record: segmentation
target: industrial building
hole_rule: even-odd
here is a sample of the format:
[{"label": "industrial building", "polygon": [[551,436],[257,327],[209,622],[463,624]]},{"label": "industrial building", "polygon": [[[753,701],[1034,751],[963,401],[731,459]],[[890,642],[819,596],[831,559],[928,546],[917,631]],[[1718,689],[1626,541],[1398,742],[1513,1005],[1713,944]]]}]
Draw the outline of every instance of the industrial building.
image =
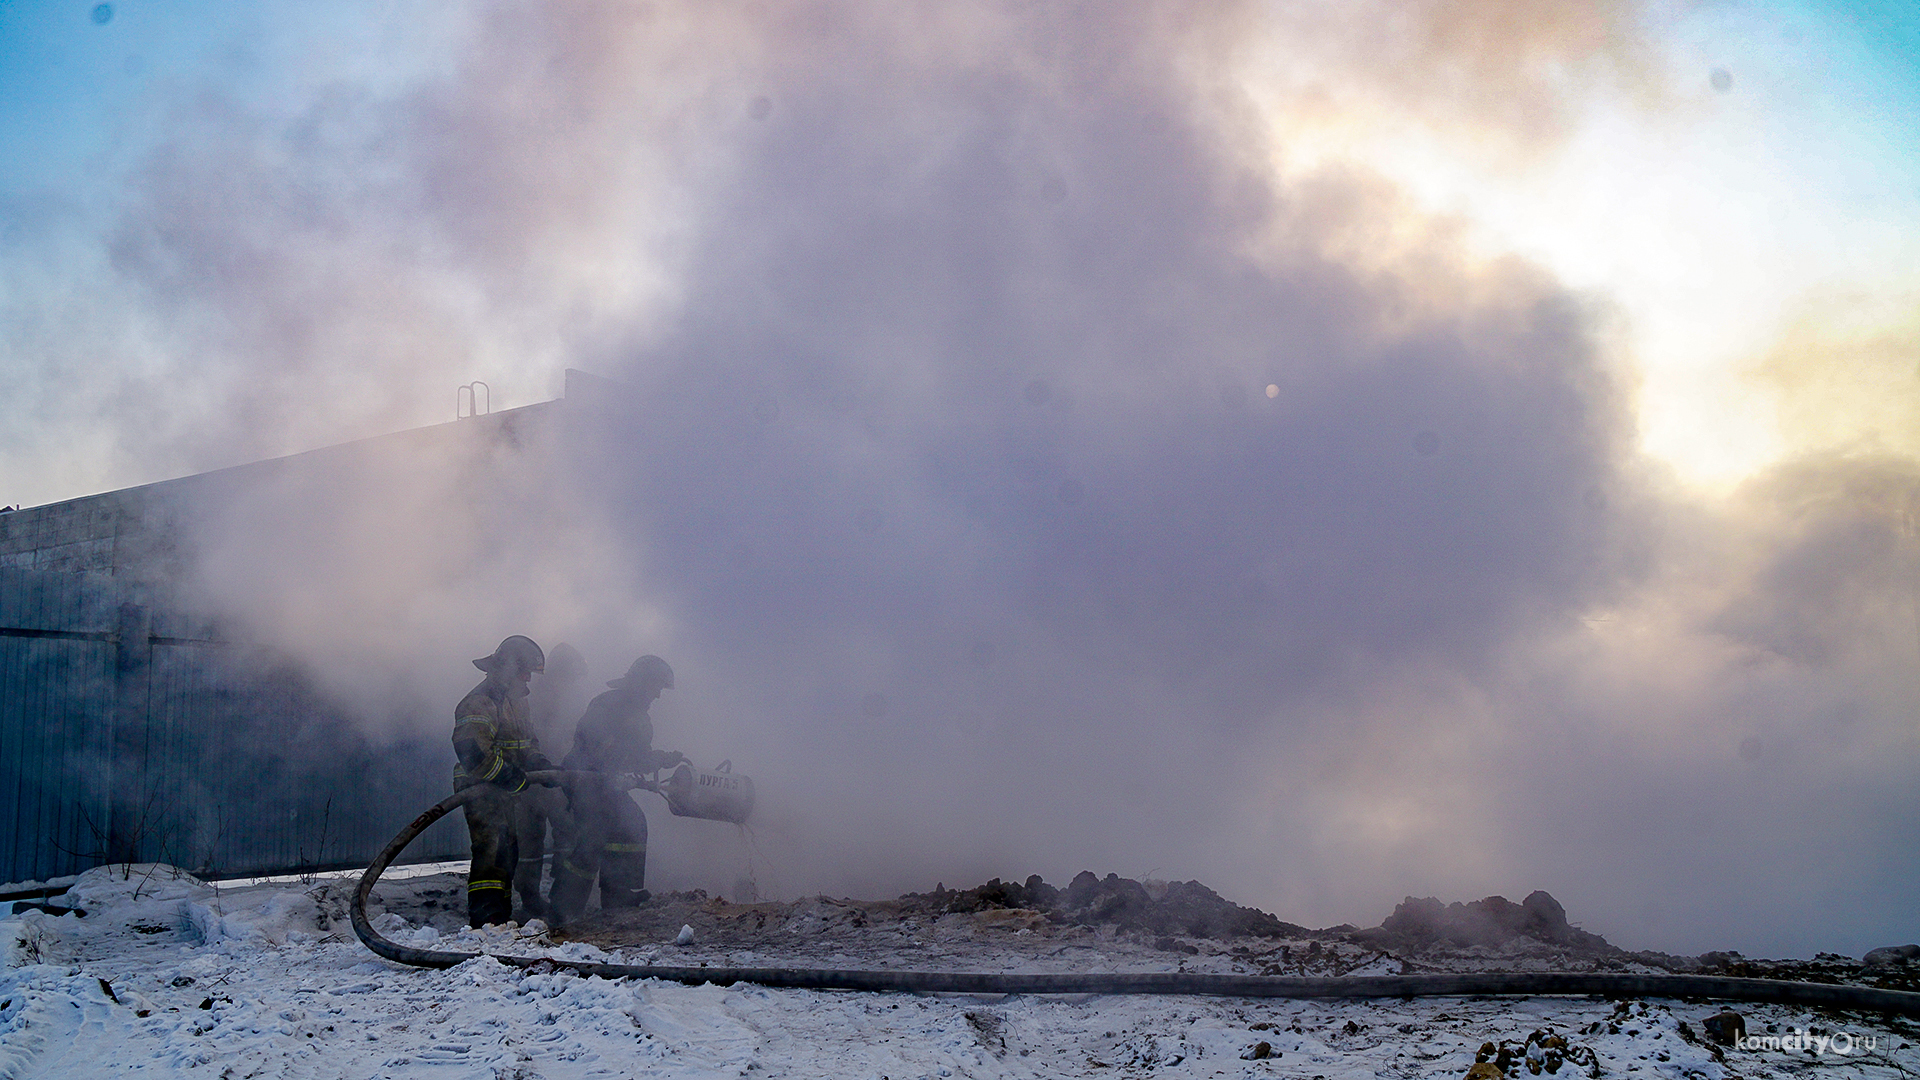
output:
[{"label": "industrial building", "polygon": [[[0,513],[0,882],[40,881],[108,862],[168,862],[213,877],[363,865],[407,818],[446,794],[452,760],[445,733],[407,735],[397,743],[379,740],[349,705],[329,698],[292,659],[234,639],[179,586],[204,539],[197,526],[264,486],[351,469],[402,472],[424,455],[516,454],[550,430],[569,403],[563,400],[461,418],[447,423],[186,477]],[[465,855],[465,829],[444,821],[409,850],[409,858],[453,858]],[[580,388],[604,382],[570,371],[567,389],[577,411]]]}]

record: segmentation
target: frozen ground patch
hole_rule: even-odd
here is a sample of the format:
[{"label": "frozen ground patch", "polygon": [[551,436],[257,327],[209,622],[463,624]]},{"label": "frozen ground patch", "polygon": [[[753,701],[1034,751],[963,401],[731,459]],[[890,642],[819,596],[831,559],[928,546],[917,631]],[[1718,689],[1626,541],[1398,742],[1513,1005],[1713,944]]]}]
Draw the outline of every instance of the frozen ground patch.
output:
[{"label": "frozen ground patch", "polygon": [[[1847,1075],[1898,1077],[1920,1070],[1912,1025],[1771,1007],[1745,1010],[1750,1032],[1845,1031],[1878,1041],[1841,1062],[1776,1051],[1716,1050],[1700,1038],[1712,1004],[1565,999],[1303,1002],[1181,998],[908,996],[616,981],[515,968],[484,957],[441,972],[401,967],[373,957],[346,930],[347,878],[220,888],[158,869],[137,886],[131,877],[91,881],[78,895],[91,905],[85,918],[30,912],[0,922],[9,962],[0,973],[0,1079],[132,1076],[568,1080],[593,1077],[1287,1077],[1465,1077],[1484,1043],[1508,1048],[1514,1076],[1523,1076],[1528,1039],[1554,1033],[1573,1050],[1558,1075],[1630,1077],[1788,1076],[1844,1064]],[[458,920],[458,879],[442,875],[381,884],[376,917],[390,934],[449,948],[590,958],[651,953],[678,963],[736,963],[748,949],[722,931],[752,927],[758,963],[836,956],[841,965],[1077,970],[1260,970],[1275,965],[1382,970],[1399,959],[1357,944],[1272,938],[1177,938],[992,915],[993,910],[931,912],[903,904],[891,922],[865,913],[873,905],[818,899],[792,905],[726,905],[691,897],[672,901],[710,920],[692,946],[674,946],[666,934],[610,949],[591,941],[556,942],[538,926],[469,931]],[[691,918],[662,911],[674,930]]]}]

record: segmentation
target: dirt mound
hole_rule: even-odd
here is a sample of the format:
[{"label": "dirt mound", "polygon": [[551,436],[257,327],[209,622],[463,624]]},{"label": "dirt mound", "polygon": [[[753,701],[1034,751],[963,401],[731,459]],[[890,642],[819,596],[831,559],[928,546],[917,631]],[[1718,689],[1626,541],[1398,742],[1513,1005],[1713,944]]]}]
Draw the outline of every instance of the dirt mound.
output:
[{"label": "dirt mound", "polygon": [[1308,931],[1251,908],[1232,904],[1199,882],[1143,882],[1083,873],[1062,889],[1035,876],[1023,882],[994,880],[975,888],[912,893],[890,900],[837,899],[826,896],[737,904],[696,891],[657,894],[641,907],[597,912],[550,932],[551,940],[617,951],[635,962],[699,965],[964,970],[1081,971],[1092,961],[1123,970],[1314,976],[1398,973],[1399,965],[1376,949],[1346,938],[1341,931]]},{"label": "dirt mound", "polygon": [[1501,946],[1521,938],[1593,953],[1616,951],[1604,938],[1569,925],[1564,907],[1545,891],[1535,891],[1518,904],[1496,895],[1472,902],[1443,904],[1435,898],[1405,898],[1377,930],[1361,932],[1385,944],[1417,950],[1437,946]]},{"label": "dirt mound", "polygon": [[[1683,973],[1701,972],[1735,977],[1772,979],[1827,984],[1856,984],[1891,990],[1920,992],[1920,964],[1889,964],[1883,951],[1875,950],[1860,960],[1834,953],[1818,953],[1811,959],[1789,959],[1781,960],[1746,958],[1736,951],[1704,953],[1696,958],[1663,956],[1650,962]],[[1643,957],[1659,954],[1634,954]]]},{"label": "dirt mound", "polygon": [[[1377,928],[1342,925],[1312,931],[1229,901],[1199,882],[1146,882],[1082,872],[1062,889],[1033,876],[1021,882],[996,879],[970,889],[910,893],[892,900],[857,900],[815,896],[788,902],[731,903],[698,890],[660,894],[638,908],[596,913],[552,932],[552,940],[626,951],[641,961],[694,965],[1080,971],[1091,954],[1140,970],[1165,970],[1170,960],[1182,970],[1312,977],[1482,971],[1558,971],[1707,973],[1920,990],[1920,950],[1877,949],[1870,963],[1825,953],[1809,961],[1750,960],[1733,952],[1693,957],[1622,950],[1570,924],[1561,905],[1542,891],[1517,904],[1497,896],[1465,904],[1409,897]],[[414,883],[418,898],[388,897],[388,910],[447,929],[463,921],[438,899],[457,890]]]},{"label": "dirt mound", "polygon": [[1178,935],[1219,940],[1236,937],[1299,938],[1311,932],[1260,910],[1233,904],[1198,881],[1145,884],[1110,873],[1104,879],[1083,870],[1062,890],[1046,883],[1036,874],[1021,884],[993,879],[979,887],[962,891],[939,889],[929,893],[907,894],[899,899],[904,904],[942,913],[965,913],[999,909],[1023,909],[1041,912],[1052,923],[1079,926],[1111,925],[1119,929],[1165,936]]}]

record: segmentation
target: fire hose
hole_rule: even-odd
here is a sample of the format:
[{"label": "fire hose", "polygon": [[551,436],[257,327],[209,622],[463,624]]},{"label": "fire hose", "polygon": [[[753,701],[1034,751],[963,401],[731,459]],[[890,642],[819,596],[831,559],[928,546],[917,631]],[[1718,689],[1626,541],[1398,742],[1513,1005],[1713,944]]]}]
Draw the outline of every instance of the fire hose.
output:
[{"label": "fire hose", "polygon": [[[1847,985],[1704,975],[1652,975],[1611,973],[1493,972],[1383,976],[1309,977],[1260,976],[1170,972],[1130,973],[981,973],[850,969],[702,967],[611,963],[414,948],[386,939],[370,923],[365,908],[381,875],[410,843],[437,820],[488,790],[477,784],[452,794],[425,811],[390,841],[363,874],[351,903],[351,922],[358,937],[373,952],[395,962],[427,968],[448,968],[484,955],[509,966],[573,971],[581,976],[658,979],[696,985],[746,983],[778,988],[888,992],[1001,994],[1196,995],[1259,998],[1353,998],[1586,995],[1613,998],[1699,998],[1870,1011],[1920,1017],[1920,993]],[[529,782],[564,784],[604,776],[556,771],[528,773]]]}]

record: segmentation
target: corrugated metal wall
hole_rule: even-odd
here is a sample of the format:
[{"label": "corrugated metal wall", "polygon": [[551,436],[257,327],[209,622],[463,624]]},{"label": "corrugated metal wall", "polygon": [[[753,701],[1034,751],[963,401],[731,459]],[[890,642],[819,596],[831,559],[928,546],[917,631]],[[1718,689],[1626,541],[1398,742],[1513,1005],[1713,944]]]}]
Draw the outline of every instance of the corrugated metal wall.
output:
[{"label": "corrugated metal wall", "polygon": [[0,879],[15,880],[55,875],[93,864],[82,854],[99,846],[93,834],[106,823],[107,788],[102,776],[82,764],[106,755],[116,649],[110,629],[113,606],[100,590],[89,588],[80,576],[0,570],[0,868]]},{"label": "corrugated metal wall", "polygon": [[[40,880],[112,861],[165,861],[216,877],[363,864],[413,816],[449,791],[452,752],[444,737],[375,743],[351,714],[312,689],[295,667],[215,640],[208,628],[171,613],[153,611],[109,576],[0,569],[0,881]],[[407,859],[464,857],[465,829],[456,819],[440,822],[408,850]]]}]

